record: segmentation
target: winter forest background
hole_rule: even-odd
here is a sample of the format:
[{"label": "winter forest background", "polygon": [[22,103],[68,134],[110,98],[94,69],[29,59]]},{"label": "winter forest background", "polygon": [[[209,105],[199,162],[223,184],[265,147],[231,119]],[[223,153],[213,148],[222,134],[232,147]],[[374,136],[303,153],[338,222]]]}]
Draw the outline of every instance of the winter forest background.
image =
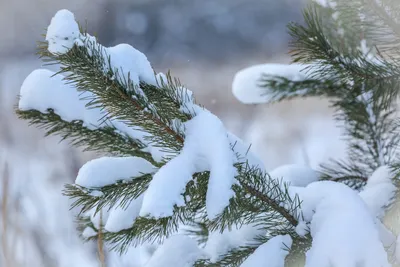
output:
[{"label": "winter forest background", "polygon": [[[103,44],[107,46],[123,43],[129,43],[146,54],[156,70],[165,73],[168,69],[193,91],[200,102],[221,118],[229,130],[253,145],[253,149],[264,161],[267,168],[290,163],[305,163],[314,167],[328,158],[338,156],[343,150],[339,137],[326,102],[320,99],[297,100],[272,106],[261,105],[255,106],[241,104],[232,96],[231,87],[235,73],[241,69],[255,64],[288,62],[286,24],[290,21],[301,21],[301,9],[305,2],[301,0],[166,0],[52,0],[0,0],[0,117],[0,207],[1,267],[98,266],[96,243],[83,245],[75,230],[73,211],[69,212],[69,199],[60,194],[64,184],[72,182],[82,164],[96,155],[81,152],[70,147],[65,143],[58,144],[58,139],[54,137],[44,139],[43,132],[16,118],[13,110],[21,83],[27,74],[42,64],[35,55],[35,41],[39,39],[54,13],[63,7],[73,11],[79,21],[88,21],[90,32],[95,32]],[[124,257],[106,255],[111,267],[134,267],[134,253],[129,253]]]}]

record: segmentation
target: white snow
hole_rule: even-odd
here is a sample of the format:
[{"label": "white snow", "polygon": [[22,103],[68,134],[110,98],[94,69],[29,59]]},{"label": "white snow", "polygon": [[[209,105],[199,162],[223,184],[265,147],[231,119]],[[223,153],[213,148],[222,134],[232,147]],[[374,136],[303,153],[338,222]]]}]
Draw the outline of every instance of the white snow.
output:
[{"label": "white snow", "polygon": [[145,174],[154,173],[157,169],[150,163],[143,158],[135,157],[104,157],[92,160],[83,165],[78,174],[75,183],[81,186],[89,188],[97,187],[101,187],[112,184],[120,180],[128,180]]},{"label": "white snow", "polygon": [[262,267],[266,266],[271,267],[285,267],[285,258],[289,253],[292,243],[292,238],[288,235],[280,235],[272,238],[268,241],[257,248],[254,253],[249,256],[241,265],[241,267]]},{"label": "white snow", "polygon": [[[232,85],[232,91],[234,96],[240,101],[245,104],[270,103],[274,96],[270,93],[268,88],[263,88],[260,86],[263,75],[281,76],[293,81],[301,81],[307,79],[305,71],[301,72],[307,65],[293,64],[289,65],[283,64],[262,64],[258,65],[255,65],[244,69],[236,73]],[[297,95],[301,95],[303,91],[294,93]]]},{"label": "white snow", "polygon": [[139,84],[140,81],[142,81],[152,85],[157,85],[156,80],[155,74],[152,68],[150,63],[145,55],[135,48],[128,44],[119,44],[113,47],[105,48],[104,52],[110,57],[112,68],[118,70],[120,74],[123,74],[120,81],[127,81],[129,74],[129,77],[134,84]]},{"label": "white snow", "polygon": [[68,52],[73,46],[80,36],[79,26],[75,20],[74,14],[67,10],[63,9],[63,10],[58,11],[52,19],[50,24],[47,30],[46,39],[48,42],[48,49],[50,53],[57,54],[62,54]]},{"label": "white snow", "polygon": [[165,267],[167,266],[192,267],[195,262],[200,259],[204,258],[204,254],[198,246],[195,240],[188,237],[184,235],[174,235],[165,240],[163,244],[158,248],[148,262],[143,267]]},{"label": "white snow", "polygon": [[65,83],[62,75],[56,75],[56,73],[45,69],[37,69],[28,75],[21,86],[20,94],[19,109],[22,110],[29,110],[34,109],[47,114],[47,109],[52,108],[64,121],[81,120],[86,122],[86,126],[90,128],[93,127],[92,124],[97,125],[102,116],[98,109],[89,109],[85,108],[85,104],[89,101],[80,99],[90,97],[90,93],[86,92],[82,94],[76,90],[73,86]]},{"label": "white snow", "polygon": [[309,231],[309,229],[305,221],[300,220],[298,223],[298,224],[295,229],[296,233],[300,236],[305,236]]},{"label": "white snow", "polygon": [[363,190],[359,194],[364,201],[370,209],[371,213],[381,219],[385,214],[385,207],[391,204],[395,196],[396,190],[396,186],[392,183],[393,175],[391,171],[389,166],[382,166],[377,169],[374,172],[368,180],[366,185]]},{"label": "white snow", "polygon": [[194,116],[203,112],[208,112],[205,108],[198,106],[200,105],[195,104],[195,101],[194,96],[192,91],[180,85],[177,89],[177,95],[180,99],[182,101],[180,109],[183,113],[188,114]]},{"label": "white snow", "polygon": [[141,210],[140,209],[140,217],[151,216],[157,218],[168,217],[173,215],[173,211],[174,205],[181,207],[185,205],[185,204],[182,194],[184,193],[186,184],[192,179],[192,175],[196,170],[191,158],[185,156],[185,155],[182,151],[181,154],[171,160],[166,164],[160,168],[151,181],[149,187],[145,193]]},{"label": "white snow", "polygon": [[97,236],[98,233],[91,227],[86,227],[82,233],[82,237],[87,239],[91,237]]},{"label": "white snow", "polygon": [[204,111],[189,121],[185,123],[185,139],[184,146],[180,154],[171,160],[158,171],[153,178],[148,189],[145,194],[140,216],[167,217],[172,215],[174,205],[181,206],[185,204],[182,194],[186,185],[190,180],[195,172],[201,171],[210,170],[210,176],[206,199],[207,216],[211,219],[220,213],[229,203],[230,198],[233,196],[232,186],[235,181],[236,168],[233,166],[235,157],[234,153],[231,149],[226,130],[220,120],[214,115],[208,112]]},{"label": "white snow", "polygon": [[338,183],[326,181],[310,183],[301,193],[302,205],[302,209],[305,220],[311,222],[310,228],[313,240],[311,249],[306,253],[306,267],[352,266],[356,266],[359,263],[363,263],[365,267],[381,266],[385,267],[389,266],[386,253],[380,239],[378,229],[375,223],[375,219],[371,214],[367,206],[357,193],[345,185]]},{"label": "white snow", "polygon": [[[155,74],[146,56],[138,50],[127,44],[119,44],[113,47],[104,47],[98,44],[93,36],[81,34],[77,23],[73,14],[69,11],[64,9],[57,12],[55,16],[52,19],[47,31],[46,40],[49,42],[48,51],[54,54],[62,54],[68,52],[73,46],[75,44],[82,46],[88,45],[93,46],[97,46],[102,49],[104,58],[110,56],[111,69],[119,71],[119,78],[121,82],[127,81],[129,76],[134,85],[138,85],[141,80],[149,84],[156,85],[156,81]],[[104,66],[104,72],[108,71],[107,66]],[[143,93],[139,90],[137,91]]]},{"label": "white snow", "polygon": [[291,186],[295,186],[304,187],[308,185],[313,182],[318,181],[320,176],[319,176],[318,172],[309,167],[303,165],[295,164],[288,164],[280,166],[269,172],[270,177],[277,180],[282,180],[285,182],[290,183]]},{"label": "white snow", "polygon": [[104,229],[109,232],[118,232],[122,230],[127,229],[133,226],[135,220],[139,215],[139,213],[143,199],[143,194],[137,198],[128,203],[125,208],[121,206],[121,202],[122,198],[116,204],[109,212],[109,215],[106,223]]},{"label": "white snow", "polygon": [[259,235],[265,234],[265,231],[258,229],[256,225],[244,225],[240,228],[234,227],[230,230],[227,229],[221,233],[219,230],[210,232],[205,246],[204,250],[211,262],[215,262],[219,260],[223,254],[229,253],[229,250],[238,248],[238,247],[246,245],[255,239]]},{"label": "white snow", "polygon": [[161,148],[150,145],[148,140],[149,134],[144,131],[139,127],[132,128],[127,126],[124,122],[114,119],[106,121],[101,120],[108,114],[100,108],[85,108],[93,96],[90,92],[78,92],[74,86],[70,84],[66,84],[63,79],[65,77],[52,71],[44,69],[37,69],[30,73],[25,79],[21,87],[19,105],[19,110],[37,110],[44,113],[50,108],[65,121],[70,122],[74,120],[82,120],[83,126],[93,130],[99,128],[112,125],[122,134],[128,135],[133,138],[139,140],[148,146],[143,150],[150,153],[155,161],[160,162],[165,154]]}]

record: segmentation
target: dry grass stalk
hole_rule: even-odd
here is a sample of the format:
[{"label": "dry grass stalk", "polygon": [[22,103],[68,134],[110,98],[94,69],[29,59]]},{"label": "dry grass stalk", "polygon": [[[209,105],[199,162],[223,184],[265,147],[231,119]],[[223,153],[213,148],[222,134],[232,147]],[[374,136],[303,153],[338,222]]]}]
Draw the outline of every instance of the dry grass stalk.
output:
[{"label": "dry grass stalk", "polygon": [[98,255],[101,267],[106,267],[105,257],[104,248],[103,232],[103,228],[102,221],[103,221],[102,216],[102,210],[100,210],[100,221],[99,226],[97,243],[98,247]]}]

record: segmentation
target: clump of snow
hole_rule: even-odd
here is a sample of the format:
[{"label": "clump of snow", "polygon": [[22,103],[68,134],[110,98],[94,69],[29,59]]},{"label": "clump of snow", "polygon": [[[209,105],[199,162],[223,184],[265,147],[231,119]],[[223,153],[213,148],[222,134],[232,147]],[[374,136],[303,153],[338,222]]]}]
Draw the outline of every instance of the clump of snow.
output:
[{"label": "clump of snow", "polygon": [[215,262],[219,260],[223,255],[229,252],[229,250],[238,248],[238,247],[246,245],[252,241],[258,236],[262,234],[266,234],[264,230],[260,230],[257,226],[249,224],[251,225],[243,225],[242,227],[238,228],[235,227],[230,230],[227,229],[221,233],[219,230],[210,232],[205,246],[204,250],[207,254],[211,262]]},{"label": "clump of snow", "polygon": [[87,92],[82,94],[75,89],[74,85],[66,84],[63,80],[63,75],[57,75],[52,71],[44,69],[37,69],[29,74],[24,81],[21,87],[20,93],[19,110],[29,110],[34,109],[46,114],[48,109],[53,109],[55,113],[59,115],[64,121],[80,120],[87,122],[87,126],[90,127],[101,119],[102,115],[97,109],[90,109],[84,108],[88,101],[80,100],[83,98],[88,98],[92,95]]},{"label": "clump of snow", "polygon": [[272,238],[268,241],[257,248],[254,253],[249,256],[242,264],[241,267],[262,267],[266,266],[273,267],[285,267],[285,259],[288,254],[290,249],[292,245],[292,238],[288,235],[280,235]]},{"label": "clump of snow", "polygon": [[195,240],[188,237],[184,235],[174,235],[165,240],[163,244],[158,248],[148,262],[143,266],[148,267],[164,267],[168,266],[191,267],[198,260],[204,258],[204,254],[198,246]]},{"label": "clump of snow", "polygon": [[137,198],[129,202],[125,207],[121,206],[121,202],[123,198],[120,199],[109,212],[109,215],[106,223],[104,229],[109,232],[118,232],[122,230],[127,229],[133,226],[135,220],[139,215],[139,214],[143,199],[143,194]]},{"label": "clump of snow", "polygon": [[46,39],[48,42],[48,49],[50,53],[57,54],[62,54],[68,52],[73,46],[80,36],[79,26],[75,20],[74,14],[67,10],[63,9],[63,10],[58,11],[52,19],[50,24],[47,30]]},{"label": "clump of snow", "polygon": [[77,177],[75,183],[84,187],[90,188],[97,187],[101,187],[112,184],[120,180],[128,180],[145,174],[154,173],[157,169],[150,163],[143,158],[135,157],[103,157],[101,158],[95,159],[88,162],[80,169]]},{"label": "clump of snow", "polygon": [[185,123],[185,134],[186,136],[184,146],[180,154],[171,160],[156,173],[148,189],[145,194],[140,216],[167,217],[172,215],[174,205],[181,206],[185,204],[182,194],[185,190],[185,186],[190,180],[195,172],[201,171],[210,170],[210,176],[206,198],[206,203],[207,215],[211,219],[218,215],[229,203],[230,198],[233,196],[232,186],[235,181],[236,169],[233,164],[235,156],[230,146],[226,131],[221,121],[214,115],[208,112],[204,111],[189,121]]},{"label": "clump of snow", "polygon": [[[245,104],[250,104],[267,103],[272,100],[272,96],[269,92],[270,88],[262,88],[260,82],[264,74],[265,75],[278,76],[286,78],[293,81],[301,81],[307,79],[306,73],[301,71],[307,66],[298,64],[284,65],[286,64],[261,64],[259,65],[255,65],[244,69],[236,73],[233,81],[232,88],[233,95],[240,101]],[[296,92],[296,96],[302,92]]]},{"label": "clump of snow", "polygon": [[[150,63],[145,55],[135,48],[128,44],[119,44],[113,47],[105,48],[105,53],[109,56],[113,70],[117,70],[124,76],[120,77],[122,81],[127,80],[128,76],[134,84],[138,85],[140,81],[153,85],[157,85],[155,75]],[[121,73],[121,69],[124,72]]]},{"label": "clump of snow", "polygon": [[311,183],[319,180],[320,176],[318,172],[309,167],[301,165],[295,164],[284,165],[280,166],[273,170],[269,172],[270,177],[277,180],[282,180],[285,182],[290,183],[291,186],[305,187]]},{"label": "clump of snow", "polygon": [[371,214],[367,206],[358,194],[350,188],[343,184],[327,181],[313,182],[305,188],[301,193],[302,205],[302,210],[305,220],[310,222],[310,229],[313,240],[311,249],[306,253],[306,267],[350,266],[357,266],[358,263],[362,263],[366,266],[377,266],[388,267],[389,265],[386,252],[380,240],[378,229],[375,223],[375,219]]},{"label": "clump of snow", "polygon": [[383,217],[385,213],[385,207],[391,204],[395,196],[396,190],[396,186],[392,183],[393,175],[391,171],[389,166],[381,166],[373,172],[362,192],[359,193],[360,196],[364,201],[367,205],[372,213],[379,218]]}]

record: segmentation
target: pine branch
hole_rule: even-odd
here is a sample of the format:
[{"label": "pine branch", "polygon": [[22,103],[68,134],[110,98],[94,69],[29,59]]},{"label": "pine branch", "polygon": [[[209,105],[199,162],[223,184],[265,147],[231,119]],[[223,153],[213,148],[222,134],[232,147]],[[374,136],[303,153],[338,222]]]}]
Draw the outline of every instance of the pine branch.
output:
[{"label": "pine branch", "polygon": [[83,122],[78,120],[70,122],[65,121],[50,108],[46,114],[36,110],[23,111],[17,109],[16,112],[19,118],[22,119],[29,120],[31,125],[35,125],[39,128],[46,130],[46,136],[55,135],[61,136],[61,141],[68,140],[73,146],[82,147],[84,151],[88,151],[105,152],[117,156],[135,156],[143,158],[150,162],[155,166],[161,165],[155,161],[150,154],[150,153],[142,151],[145,147],[143,143],[126,135],[123,135],[110,123],[105,122],[102,127],[93,130],[83,126]]},{"label": "pine branch", "polygon": [[71,208],[80,207],[80,213],[84,213],[96,207],[96,212],[97,212],[106,207],[109,209],[113,208],[118,201],[120,201],[119,205],[123,208],[134,199],[138,198],[143,193],[147,190],[150,181],[153,175],[147,174],[140,177],[135,177],[130,180],[121,180],[111,185],[107,185],[103,187],[95,188],[87,188],[77,185],[66,185],[66,186],[63,192],[64,195],[76,200],[71,204]]},{"label": "pine branch", "polygon": [[[76,45],[65,54],[53,55],[48,53],[46,44],[40,44],[39,53],[44,60],[50,64],[60,64],[60,71],[56,74],[62,74],[66,83],[73,84],[78,91],[91,93],[93,97],[89,101],[87,108],[96,108],[107,111],[104,120],[118,120],[133,128],[151,134],[145,141],[154,146],[161,147],[171,154],[179,153],[184,144],[185,137],[182,124],[196,115],[194,101],[190,93],[168,74],[166,81],[156,85],[143,82],[135,84],[130,77],[130,73],[126,75],[122,69],[114,69],[111,63],[111,59],[102,46],[87,39],[81,47]],[[209,221],[202,217],[200,223],[207,225],[209,230],[222,230],[234,226],[239,226],[244,223],[253,223],[262,229],[267,229],[272,236],[289,233],[295,235],[294,229],[298,222],[300,200],[296,196],[293,200],[288,191],[287,185],[272,179],[260,169],[252,168],[246,163],[236,164],[238,185],[232,186],[235,194],[227,208],[214,221]],[[102,231],[103,240],[122,253],[131,245],[138,245],[146,241],[160,242],[177,230],[179,226],[193,224],[197,215],[204,214],[209,172],[195,173],[193,180],[188,183],[184,194],[185,206],[175,207],[172,217],[157,219],[146,217],[137,217],[130,228],[115,233]],[[92,131],[84,127],[82,122],[67,123],[51,110],[44,114],[32,111],[19,112],[22,118],[30,120],[34,124],[44,127],[51,134],[60,133],[64,138],[70,138],[73,144],[86,146],[97,151],[102,147],[107,151],[124,154],[130,148],[135,155],[150,160],[150,154],[141,151],[148,145],[115,133],[115,129],[103,127]],[[107,207],[112,208],[123,195],[122,206],[146,191],[152,175],[144,175],[128,181],[122,181],[100,188],[86,188],[68,185],[63,193],[74,199],[73,207],[80,207],[81,213],[94,209],[98,212]],[[233,256],[227,255],[226,262],[243,261],[244,253]],[[82,219],[82,223],[93,229],[93,225],[86,219]],[[168,159],[154,166],[162,167]],[[104,136],[116,140],[110,141],[105,140]]]},{"label": "pine branch", "polygon": [[[174,102],[175,99],[171,99],[169,92],[177,87],[176,85],[165,86],[162,88],[150,85],[140,87],[132,82],[129,76],[125,77],[121,72],[123,70],[113,69],[111,64],[110,57],[106,55],[104,50],[100,44],[89,42],[84,46],[74,46],[68,53],[50,58],[61,64],[59,74],[67,74],[65,80],[69,83],[74,84],[79,91],[88,91],[94,94],[94,98],[90,102],[89,107],[98,107],[106,109],[111,117],[125,122],[132,127],[141,127],[148,133],[152,134],[151,141],[159,146],[171,148],[175,151],[179,151],[182,147],[183,141],[182,132],[179,132],[170,125],[172,119],[181,119],[183,122],[191,118],[186,114],[179,113],[179,103]],[[181,89],[181,94],[183,94],[184,89]],[[43,55],[48,55],[44,51]],[[154,101],[150,101],[149,96]],[[40,49],[45,49],[45,46]]]},{"label": "pine branch", "polygon": [[309,79],[302,81],[293,81],[285,77],[273,76],[267,75],[263,75],[260,82],[260,87],[265,88],[265,96],[268,97],[270,103],[283,101],[301,97],[337,97],[341,95],[347,89],[345,84],[339,84],[328,79],[328,80]]},{"label": "pine branch", "polygon": [[[306,27],[295,23],[289,24],[289,32],[293,39],[291,43],[292,50],[291,52],[294,62],[299,62],[307,64],[314,64],[315,73],[322,77],[331,77],[331,79],[341,83],[348,83],[357,80],[379,80],[383,83],[391,79],[395,79],[398,82],[400,72],[397,65],[382,58],[376,58],[373,62],[359,50],[352,50],[341,49],[342,45],[339,40],[331,39],[326,32],[323,21],[318,13],[318,9],[314,7],[310,7],[304,11],[304,15]],[[360,38],[357,43],[360,43]]]}]

